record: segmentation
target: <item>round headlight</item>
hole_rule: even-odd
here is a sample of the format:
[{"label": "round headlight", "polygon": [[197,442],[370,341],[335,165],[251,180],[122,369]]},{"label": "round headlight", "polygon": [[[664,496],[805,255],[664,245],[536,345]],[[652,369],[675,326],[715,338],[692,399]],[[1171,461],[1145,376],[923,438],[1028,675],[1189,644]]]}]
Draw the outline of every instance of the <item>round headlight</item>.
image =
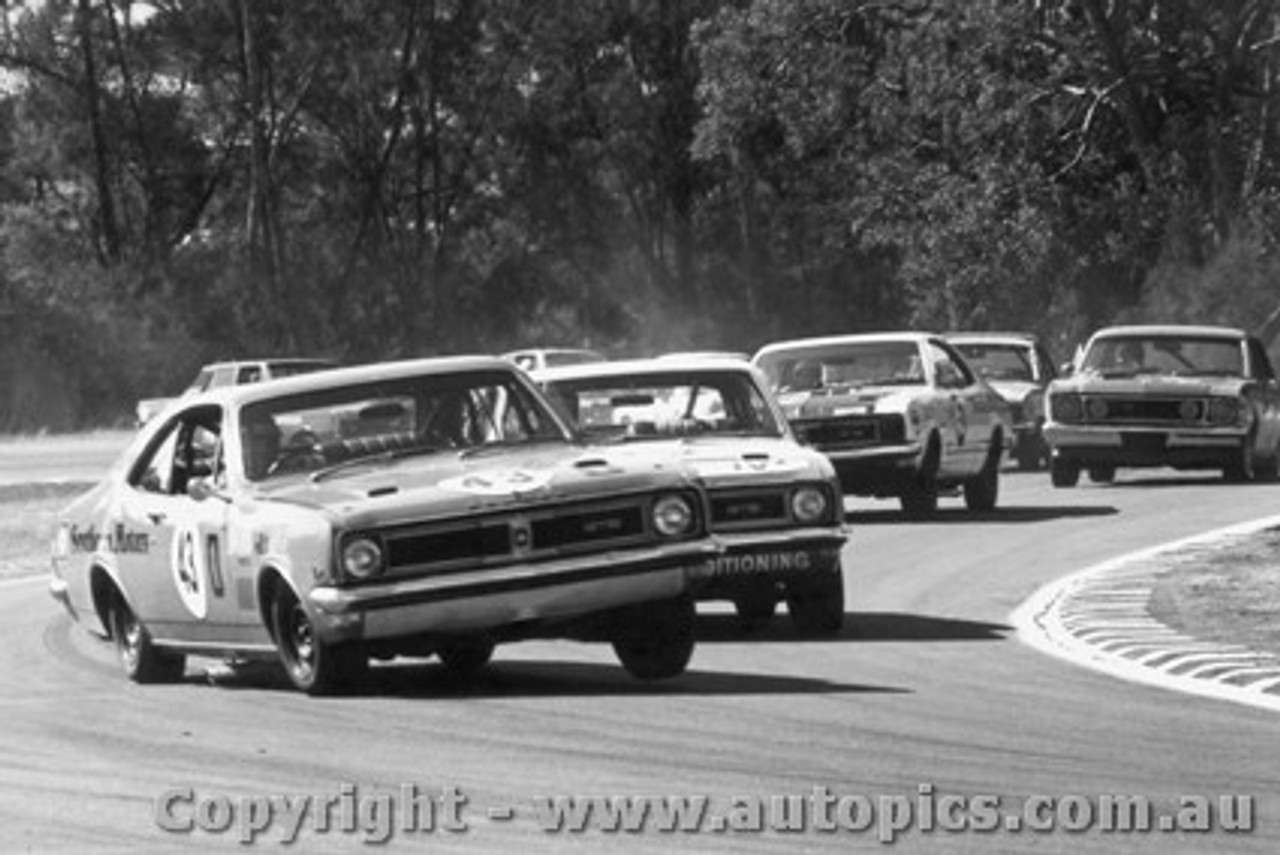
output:
[{"label": "round headlight", "polygon": [[1185,399],[1179,403],[1179,415],[1182,421],[1189,423],[1198,421],[1201,413],[1201,402],[1190,399]]},{"label": "round headlight", "polygon": [[1209,414],[1210,420],[1213,424],[1222,425],[1234,424],[1238,420],[1240,413],[1240,400],[1233,397],[1214,397],[1210,403]]},{"label": "round headlight", "polygon": [[1099,421],[1106,418],[1108,411],[1108,407],[1106,401],[1100,398],[1088,398],[1085,404],[1085,408],[1089,419]]},{"label": "round headlight", "polygon": [[1080,419],[1082,412],[1080,401],[1077,396],[1069,394],[1053,395],[1050,401],[1052,416],[1055,420],[1065,423],[1075,422]]},{"label": "round headlight", "polygon": [[828,501],[824,492],[816,487],[801,487],[791,496],[791,509],[797,520],[806,523],[811,523],[819,521],[825,516],[828,506]]},{"label": "round headlight", "polygon": [[355,537],[344,544],[342,551],[342,565],[347,574],[355,579],[366,579],[376,575],[384,569],[384,557],[381,545],[374,539],[367,537]]},{"label": "round headlight", "polygon": [[666,537],[674,537],[688,533],[692,530],[694,523],[693,509],[685,498],[677,495],[667,495],[655,502],[652,513],[654,526],[659,534]]}]

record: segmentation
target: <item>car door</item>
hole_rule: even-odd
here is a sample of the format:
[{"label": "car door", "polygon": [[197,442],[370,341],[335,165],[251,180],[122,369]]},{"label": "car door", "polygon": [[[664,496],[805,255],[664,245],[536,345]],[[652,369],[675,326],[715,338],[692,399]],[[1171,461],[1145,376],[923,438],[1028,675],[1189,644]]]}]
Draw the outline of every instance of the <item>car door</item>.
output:
[{"label": "car door", "polygon": [[977,375],[954,348],[942,341],[934,340],[930,344],[940,389],[949,397],[954,409],[956,440],[954,452],[954,474],[967,475],[976,474],[983,466],[987,458],[995,426],[999,423],[1002,404],[998,397]]},{"label": "car door", "polygon": [[1249,370],[1248,374],[1256,383],[1258,399],[1258,415],[1259,419],[1258,438],[1259,448],[1263,454],[1271,454],[1280,444],[1280,384],[1277,380],[1274,369],[1265,348],[1257,338],[1249,337],[1248,342]]},{"label": "car door", "polygon": [[231,610],[224,570],[228,503],[220,500],[198,501],[188,493],[188,487],[195,479],[216,477],[219,455],[220,411],[215,407],[194,407],[180,412],[165,427],[129,474],[118,508],[120,536],[147,547],[119,554],[117,565],[126,594],[136,614],[157,640],[190,643],[227,641]]}]

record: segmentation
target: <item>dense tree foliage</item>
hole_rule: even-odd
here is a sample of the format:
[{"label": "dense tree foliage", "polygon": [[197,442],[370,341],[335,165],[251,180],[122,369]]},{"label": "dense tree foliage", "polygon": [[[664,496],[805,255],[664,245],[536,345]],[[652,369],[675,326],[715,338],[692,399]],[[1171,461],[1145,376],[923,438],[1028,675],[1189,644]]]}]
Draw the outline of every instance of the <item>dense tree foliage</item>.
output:
[{"label": "dense tree foliage", "polygon": [[770,338],[880,328],[1015,328],[1039,331],[1063,353],[1093,326],[1118,319],[1223,322],[1277,329],[1280,201],[1276,100],[1280,16],[1273,0],[589,0],[572,3],[461,0],[46,0],[6,4],[0,47],[0,429],[63,428],[126,418],[134,398],[177,390],[201,362],[228,356],[314,354],[354,361],[547,343],[589,345],[623,354],[688,347],[750,349]]}]

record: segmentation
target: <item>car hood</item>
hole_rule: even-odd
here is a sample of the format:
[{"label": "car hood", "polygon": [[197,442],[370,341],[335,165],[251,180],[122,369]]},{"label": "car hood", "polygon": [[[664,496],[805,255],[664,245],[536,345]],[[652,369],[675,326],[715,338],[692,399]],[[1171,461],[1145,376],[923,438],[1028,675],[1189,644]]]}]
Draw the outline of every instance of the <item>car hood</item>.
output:
[{"label": "car hood", "polygon": [[1238,377],[1185,377],[1168,374],[1146,374],[1129,377],[1107,377],[1099,373],[1087,372],[1065,380],[1055,381],[1050,390],[1056,392],[1063,392],[1160,397],[1189,397],[1211,395],[1237,395],[1249,381]]},{"label": "car hood", "polygon": [[489,448],[469,456],[450,451],[391,460],[371,459],[312,481],[311,475],[286,477],[257,486],[258,500],[284,502],[324,510],[350,526],[373,520],[382,525],[574,500],[601,500],[628,492],[662,486],[674,488],[687,484],[677,469],[656,455],[612,454],[606,450],[575,445]]},{"label": "car hood", "polygon": [[651,457],[680,462],[691,476],[698,478],[708,487],[753,483],[789,482],[804,478],[833,478],[828,459],[820,453],[783,438],[716,436],[690,436],[632,441],[616,447],[609,447],[609,454],[638,455],[641,459]]},{"label": "car hood", "polygon": [[925,387],[917,385],[905,386],[881,387],[872,386],[858,387],[829,387],[818,390],[778,394],[778,399],[789,419],[829,418],[847,415],[861,415],[886,412],[895,413],[904,412],[910,402],[921,394]]}]

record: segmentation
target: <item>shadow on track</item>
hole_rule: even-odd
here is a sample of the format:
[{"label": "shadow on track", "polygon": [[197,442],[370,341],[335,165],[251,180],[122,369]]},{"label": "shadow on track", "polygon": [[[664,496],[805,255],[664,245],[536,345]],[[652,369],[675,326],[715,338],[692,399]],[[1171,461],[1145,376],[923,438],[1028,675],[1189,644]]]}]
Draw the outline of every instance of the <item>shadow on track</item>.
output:
[{"label": "shadow on track", "polygon": [[[693,696],[734,695],[847,694],[876,693],[909,694],[911,690],[895,687],[846,683],[776,674],[756,674],[697,669],[696,651],[693,665],[683,675],[667,680],[648,682],[632,678],[620,665],[609,663],[568,662],[560,660],[503,660],[500,645],[492,663],[471,677],[456,676],[434,660],[399,659],[384,663],[374,663],[362,684],[337,700],[373,697],[420,698],[426,700],[469,698],[636,696],[688,695]],[[277,665],[264,662],[217,669],[215,674],[189,673],[186,683],[208,683],[225,690],[264,690],[298,694]],[[329,699],[311,699],[317,702],[333,702]]]},{"label": "shadow on track", "polygon": [[907,641],[938,642],[1001,641],[1013,628],[1005,625],[905,613],[883,612],[846,612],[841,632],[829,637],[809,638],[798,636],[785,612],[785,607],[780,607],[776,616],[746,628],[736,614],[699,614],[697,636],[699,643],[781,643],[826,644],[845,642],[868,642]]},{"label": "shadow on track", "polygon": [[924,523],[965,524],[981,524],[985,523],[1004,524],[1046,522],[1061,519],[1111,516],[1120,513],[1116,507],[1103,505],[1020,506],[997,507],[994,511],[984,512],[970,511],[963,507],[941,507],[931,518],[918,520],[909,518],[895,506],[887,504],[884,509],[860,509],[846,512],[845,519],[849,522],[867,524],[899,524],[916,525]]}]

